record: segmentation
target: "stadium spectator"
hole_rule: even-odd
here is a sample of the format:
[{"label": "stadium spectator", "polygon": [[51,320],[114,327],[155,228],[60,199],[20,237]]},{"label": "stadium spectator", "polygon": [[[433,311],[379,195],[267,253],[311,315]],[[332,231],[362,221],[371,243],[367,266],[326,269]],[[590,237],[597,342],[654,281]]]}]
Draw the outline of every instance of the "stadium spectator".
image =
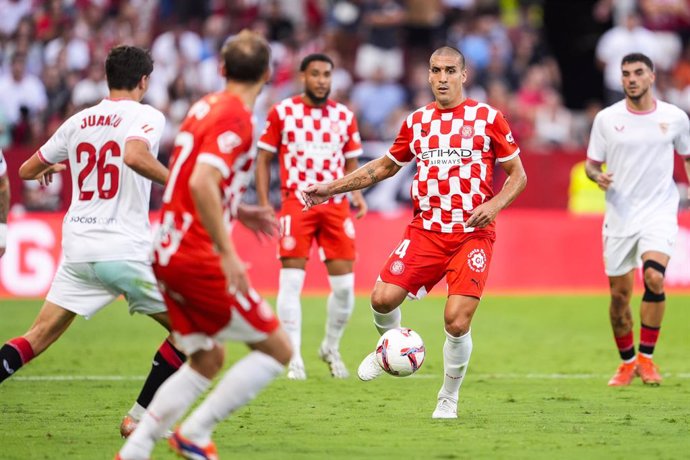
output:
[{"label": "stadium spectator", "polygon": [[363,0],[362,5],[362,37],[361,44],[357,47],[355,68],[356,76],[365,79],[375,78],[375,73],[383,71],[385,80],[397,80],[402,77],[404,69],[404,58],[401,46],[400,28],[406,19],[406,13],[402,6],[395,0]]},{"label": "stadium spectator", "polygon": [[2,150],[0,150],[0,258],[4,255],[7,244],[7,235],[8,231],[7,220],[10,204],[10,186],[7,174],[7,165],[3,155]]},{"label": "stadium spectator", "polygon": [[[325,334],[318,354],[329,366],[332,375],[337,378],[347,378],[349,373],[339,354],[339,344],[354,307],[354,289],[355,231],[350,212],[350,200],[342,196],[335,197],[327,205],[304,212],[300,193],[310,184],[329,182],[357,169],[362,149],[355,116],[346,106],[329,99],[333,72],[333,61],[325,54],[310,54],[303,59],[300,66],[303,88],[302,94],[285,99],[274,106],[268,114],[265,130],[259,140],[256,176],[257,197],[260,206],[269,206],[270,162],[277,154],[281,171],[281,204],[279,253],[281,260],[280,283],[277,301],[278,315],[292,342],[293,356],[288,369],[288,379],[305,380],[307,376],[301,353],[301,334],[302,312],[300,297],[305,277],[305,269],[314,240],[318,244],[320,256],[328,271],[331,292],[328,298]],[[352,204],[359,209],[357,218],[364,217],[368,208],[360,191],[351,194]]]},{"label": "stadium spectator", "polygon": [[[608,384],[612,386],[628,386],[637,374],[645,384],[658,385],[662,379],[652,358],[659,334],[665,308],[664,275],[671,256],[678,231],[677,215],[679,200],[678,190],[673,181],[674,150],[685,157],[685,170],[690,173],[690,121],[687,114],[678,108],[655,98],[652,88],[655,81],[654,65],[649,57],[639,52],[622,57],[620,68],[624,99],[602,110],[595,118],[587,154],[586,170],[588,177],[606,192],[606,211],[603,229],[605,271],[609,279],[611,298],[609,313],[615,340],[622,362]],[[634,283],[634,270],[641,260],[645,289],[640,309],[640,344],[636,358],[633,335],[633,322],[630,304]],[[605,172],[601,169],[604,162],[608,168]]]},{"label": "stadium spectator", "polygon": [[0,10],[3,14],[0,14],[0,38],[3,36],[7,37],[12,35],[23,17],[31,13],[32,4],[32,0],[0,0]]},{"label": "stadium spectator", "polygon": [[44,110],[47,104],[47,99],[44,85],[39,78],[26,72],[26,57],[24,54],[16,53],[11,57],[11,68],[9,74],[0,77],[0,99],[5,109],[9,122],[13,125],[18,124],[22,118],[22,107],[29,118],[35,118]]},{"label": "stadium spectator", "polygon": [[[139,48],[122,46],[111,49],[105,64],[110,93],[108,99],[69,118],[41,148],[22,164],[18,173],[23,180],[37,180],[43,185],[51,184],[54,174],[66,169],[62,161],[69,160],[74,188],[70,208],[64,220],[62,237],[64,261],[60,264],[46,299],[34,323],[24,335],[9,340],[0,349],[0,360],[5,364],[0,370],[0,383],[8,378],[60,338],[79,314],[88,319],[121,295],[127,299],[130,311],[146,314],[166,328],[170,328],[168,316],[149,261],[151,241],[148,215],[151,180],[161,183],[167,178],[168,170],[156,160],[159,140],[165,121],[161,112],[140,103],[146,91],[153,64],[149,53]],[[128,435],[160,384],[180,366],[185,358],[167,338],[156,353],[151,371],[137,400],[121,425],[122,436]]]},{"label": "stadium spectator", "polygon": [[[403,238],[382,269],[371,296],[374,323],[380,334],[401,325],[400,306],[406,297],[421,298],[445,276],[448,286],[444,315],[446,340],[444,347],[444,380],[432,418],[457,418],[457,404],[460,386],[466,372],[472,349],[470,323],[479,303],[488,273],[495,233],[494,221],[498,213],[512,202],[526,186],[526,177],[519,155],[520,151],[502,114],[492,107],[467,98],[462,91],[467,72],[464,57],[457,49],[446,46],[435,50],[430,59],[429,80],[436,101],[413,112],[403,123],[398,136],[388,153],[340,179],[326,184],[310,185],[303,194],[308,209],[338,194],[363,188],[395,175],[406,163],[416,159],[418,169],[411,190],[415,210],[413,220],[405,231]],[[372,380],[384,372],[372,351],[360,364],[358,374],[361,380]],[[492,186],[493,166],[496,160],[509,177],[501,191],[494,195]]]},{"label": "stadium spectator", "polygon": [[182,125],[171,167],[172,172],[164,193],[161,226],[154,242],[154,268],[168,306],[176,339],[189,356],[189,361],[160,388],[141,422],[115,458],[124,460],[148,458],[155,444],[209,386],[224,364],[223,342],[230,340],[244,342],[252,351],[229,369],[218,384],[169,439],[172,449],[185,458],[218,458],[215,444],[210,440],[216,424],[247,403],[282,372],[291,357],[290,342],[270,307],[250,286],[244,263],[239,259],[227,230],[229,216],[255,231],[272,234],[275,222],[271,208],[241,205],[241,199],[248,182],[253,161],[251,108],[270,74],[269,62],[270,52],[267,42],[255,33],[244,31],[229,40],[222,49],[222,71],[227,80],[226,90],[208,95],[195,103]]},{"label": "stadium spectator", "polygon": [[402,85],[388,78],[383,64],[377,64],[370,79],[360,81],[353,86],[351,97],[352,108],[358,113],[363,138],[376,140],[381,138],[381,133],[390,113],[404,105],[406,101],[406,95]]}]

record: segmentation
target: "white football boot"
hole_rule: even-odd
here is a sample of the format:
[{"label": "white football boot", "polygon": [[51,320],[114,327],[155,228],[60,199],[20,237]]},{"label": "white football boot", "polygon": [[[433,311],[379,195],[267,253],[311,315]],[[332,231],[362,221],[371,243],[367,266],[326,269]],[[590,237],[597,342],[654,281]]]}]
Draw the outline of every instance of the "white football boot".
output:
[{"label": "white football boot", "polygon": [[291,380],[306,380],[307,377],[304,364],[301,358],[296,359],[292,359],[288,367],[287,378]]},{"label": "white football boot", "polygon": [[349,377],[349,372],[342,359],[338,350],[336,349],[328,349],[323,342],[319,350],[319,357],[329,365],[331,375],[335,378],[344,379]]},{"label": "white football boot", "polygon": [[450,398],[446,397],[439,397],[436,407],[432,415],[432,419],[457,419],[457,402]]},{"label": "white football boot", "polygon": [[376,352],[372,352],[363,359],[358,368],[358,377],[363,381],[367,381],[372,380],[384,373],[384,369],[380,366],[376,358]]}]

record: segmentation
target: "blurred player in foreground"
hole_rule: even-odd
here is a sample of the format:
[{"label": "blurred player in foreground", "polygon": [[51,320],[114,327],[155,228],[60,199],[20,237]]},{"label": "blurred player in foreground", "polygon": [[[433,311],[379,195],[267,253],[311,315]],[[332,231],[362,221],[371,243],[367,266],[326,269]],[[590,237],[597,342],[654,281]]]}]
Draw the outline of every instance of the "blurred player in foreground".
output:
[{"label": "blurred player in foreground", "polygon": [[[586,174],[606,192],[606,211],[603,229],[605,271],[609,279],[611,298],[609,313],[615,340],[622,361],[613,377],[607,382],[611,386],[627,386],[638,374],[645,384],[658,385],[662,379],[652,358],[658,338],[665,309],[664,278],[678,231],[679,192],[673,180],[674,150],[685,157],[685,168],[690,177],[690,124],[687,113],[675,106],[656,99],[652,91],[655,75],[652,61],[645,54],[635,53],[624,56],[621,65],[621,76],[625,98],[599,112],[594,120],[587,153]],[[640,336],[639,355],[635,355],[632,314],[630,304],[634,283],[634,271],[641,260],[645,288],[640,309]],[[606,173],[601,169],[604,162],[607,166]]]},{"label": "blurred player in foreground", "polygon": [[[288,369],[288,379],[304,380],[307,376],[300,350],[302,313],[300,298],[305,276],[305,268],[314,239],[319,247],[319,252],[328,272],[331,291],[327,301],[327,315],[324,339],[319,350],[319,355],[329,366],[332,376],[344,379],[350,375],[339,353],[340,340],[354,308],[354,289],[355,229],[352,221],[348,197],[342,195],[334,197],[322,206],[303,212],[302,192],[309,184],[331,182],[358,168],[357,158],[362,153],[360,137],[355,116],[346,106],[329,99],[333,67],[332,59],[322,54],[310,54],[302,60],[300,67],[304,93],[279,102],[269,112],[265,129],[258,143],[259,151],[257,160],[256,185],[259,205],[269,206],[270,161],[277,154],[279,159],[281,182],[281,205],[279,253],[282,265],[277,300],[278,315],[293,344],[294,354]],[[358,209],[357,218],[363,217],[368,209],[360,190],[352,193],[352,202]]]},{"label": "blurred player in foreground", "polygon": [[[73,189],[70,207],[64,219],[62,242],[64,261],[59,266],[46,300],[32,326],[24,335],[7,341],[0,350],[0,382],[11,376],[20,368],[49,347],[67,330],[78,314],[88,319],[121,295],[128,301],[130,313],[141,313],[151,317],[166,328],[170,328],[165,306],[150,265],[152,237],[148,217],[151,181],[163,184],[168,176],[168,169],[157,160],[159,142],[165,122],[163,114],[150,106],[140,103],[148,88],[153,62],[147,51],[132,46],[117,46],[110,51],[105,63],[107,81],[110,89],[109,97],[69,118],[39,150],[20,167],[19,174],[23,180],[37,179],[45,185],[52,180],[52,175],[67,168],[61,161],[68,160],[72,176]],[[133,429],[160,384],[179,368],[186,357],[166,338],[155,356],[152,368],[137,401],[122,422],[121,434],[126,437]]]},{"label": "blurred player in foreground", "polygon": [[[411,190],[414,207],[414,216],[397,247],[391,254],[380,274],[371,296],[374,323],[380,334],[401,325],[401,313],[399,307],[406,297],[421,298],[445,276],[448,286],[448,295],[444,313],[446,340],[444,346],[444,382],[439,392],[432,418],[457,418],[457,404],[460,386],[466,372],[472,349],[470,325],[484,289],[495,238],[494,221],[498,213],[512,202],[526,186],[526,176],[519,155],[519,151],[504,116],[491,106],[466,98],[462,88],[467,76],[464,55],[454,48],[445,46],[435,50],[430,59],[429,80],[436,101],[411,113],[403,123],[397,138],[387,154],[368,163],[351,174],[327,184],[311,185],[303,194],[307,209],[322,202],[336,194],[364,188],[394,175],[408,162],[416,160],[417,170]],[[371,380],[384,373],[372,351],[360,364],[358,374],[361,380]],[[508,176],[501,191],[493,195],[493,170],[496,160]]]},{"label": "blurred player in foreground", "polygon": [[159,389],[137,429],[128,439],[116,458],[127,460],[147,459],[156,443],[210,385],[224,363],[224,342],[230,340],[246,343],[252,351],[232,366],[204,400],[173,434],[169,443],[178,454],[191,459],[217,459],[217,449],[211,439],[216,424],[247,403],[262,389],[282,373],[292,354],[290,341],[270,307],[250,285],[244,263],[240,260],[228,233],[230,220],[237,220],[256,232],[273,233],[275,223],[272,208],[239,205],[248,182],[254,157],[251,150],[253,126],[251,110],[257,96],[270,75],[269,64],[270,52],[267,42],[255,33],[244,31],[226,42],[221,52],[222,72],[228,82],[224,91],[207,95],[192,106],[176,138],[170,176],[164,191],[161,228],[154,242],[154,269],[168,307],[175,338],[180,346],[189,356],[189,361]]}]

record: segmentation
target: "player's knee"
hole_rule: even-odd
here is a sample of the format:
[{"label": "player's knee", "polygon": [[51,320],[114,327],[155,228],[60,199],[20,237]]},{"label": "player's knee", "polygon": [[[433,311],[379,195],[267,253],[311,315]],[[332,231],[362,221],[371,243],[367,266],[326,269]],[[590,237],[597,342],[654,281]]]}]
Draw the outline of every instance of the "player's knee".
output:
[{"label": "player's knee", "polygon": [[216,346],[210,350],[205,350],[197,352],[191,355],[189,362],[191,367],[196,371],[206,377],[211,378],[215,377],[224,365],[224,350],[221,346]]},{"label": "player's knee", "polygon": [[449,334],[453,336],[458,337],[465,334],[470,330],[471,322],[471,315],[463,314],[461,313],[449,318],[450,317],[445,318],[445,329]]},{"label": "player's knee", "polygon": [[371,305],[374,310],[380,313],[388,313],[394,310],[399,305],[395,301],[390,294],[380,290],[374,290],[371,295]]},{"label": "player's knee", "polygon": [[655,261],[649,260],[644,262],[643,269],[643,273],[645,288],[645,296],[648,296],[648,292],[651,294],[663,295],[664,286],[665,270],[666,268],[661,264]]}]

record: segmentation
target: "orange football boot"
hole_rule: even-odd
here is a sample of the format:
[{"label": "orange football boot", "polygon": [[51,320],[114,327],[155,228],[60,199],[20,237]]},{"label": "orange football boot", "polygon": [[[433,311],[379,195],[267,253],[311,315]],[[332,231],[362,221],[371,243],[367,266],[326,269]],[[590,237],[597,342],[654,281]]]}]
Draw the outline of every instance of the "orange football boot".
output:
[{"label": "orange football boot", "polygon": [[648,358],[638,353],[637,360],[637,367],[636,369],[637,373],[641,378],[644,384],[656,386],[660,385],[662,378],[658,371],[658,368],[651,358]]},{"label": "orange football boot", "polygon": [[624,362],[619,365],[615,374],[611,378],[608,383],[609,386],[626,386],[630,384],[636,375],[636,360],[628,363]]},{"label": "orange football boot", "polygon": [[178,428],[173,434],[168,441],[172,450],[180,456],[186,459],[203,460],[218,460],[218,456],[217,449],[214,443],[212,442],[205,446],[199,446],[183,436],[182,436]]}]

